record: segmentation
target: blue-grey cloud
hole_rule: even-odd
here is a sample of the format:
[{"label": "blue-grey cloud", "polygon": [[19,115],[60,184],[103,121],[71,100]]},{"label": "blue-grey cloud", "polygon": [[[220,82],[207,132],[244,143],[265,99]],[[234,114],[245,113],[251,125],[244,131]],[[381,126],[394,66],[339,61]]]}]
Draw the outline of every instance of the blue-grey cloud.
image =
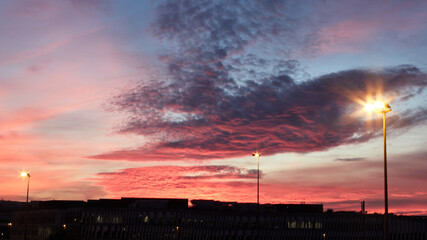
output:
[{"label": "blue-grey cloud", "polygon": [[[282,55],[282,58],[269,58],[251,48],[252,44],[270,45],[280,41],[291,41],[309,39],[295,32],[301,21],[289,12],[288,3],[284,1],[253,2],[233,1],[167,1],[158,7],[156,22],[151,25],[151,31],[159,40],[169,41],[173,47],[166,49],[160,58],[165,64],[167,78],[144,82],[116,96],[111,102],[111,109],[123,113],[127,118],[120,128],[119,133],[143,135],[154,142],[136,149],[124,150],[92,156],[92,158],[141,160],[208,159],[228,158],[242,156],[257,148],[268,154],[287,152],[306,152],[323,150],[344,144],[365,142],[379,134],[367,128],[363,118],[351,118],[350,114],[362,107],[353,100],[375,94],[379,86],[383,94],[406,100],[418,95],[427,84],[426,74],[413,65],[396,66],[374,71],[367,69],[353,69],[301,80],[304,73],[298,61]],[[410,109],[404,114],[391,116],[389,123],[389,128],[404,129],[426,121],[427,109]],[[279,50],[286,49],[286,44],[282,44]]]}]

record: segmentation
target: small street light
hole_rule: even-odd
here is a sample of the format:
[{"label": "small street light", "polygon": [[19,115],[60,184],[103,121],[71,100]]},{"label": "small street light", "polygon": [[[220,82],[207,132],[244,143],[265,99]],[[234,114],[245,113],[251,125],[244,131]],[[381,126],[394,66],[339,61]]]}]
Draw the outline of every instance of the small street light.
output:
[{"label": "small street light", "polygon": [[27,240],[27,224],[28,220],[29,198],[29,190],[30,178],[30,174],[27,172],[21,172],[21,174],[19,174],[23,177],[27,177],[27,185],[26,202],[26,210],[25,215],[24,232],[24,240]]},{"label": "small street light", "polygon": [[258,152],[254,153],[251,155],[254,156],[257,158],[257,210],[256,227],[257,231],[256,236],[258,240],[259,234],[259,216],[260,212],[259,197],[259,164],[259,157],[262,155]]},{"label": "small street light", "polygon": [[254,153],[251,155],[254,156],[257,158],[257,205],[259,205],[259,176],[260,178],[259,171],[259,157],[262,155],[258,152]]}]

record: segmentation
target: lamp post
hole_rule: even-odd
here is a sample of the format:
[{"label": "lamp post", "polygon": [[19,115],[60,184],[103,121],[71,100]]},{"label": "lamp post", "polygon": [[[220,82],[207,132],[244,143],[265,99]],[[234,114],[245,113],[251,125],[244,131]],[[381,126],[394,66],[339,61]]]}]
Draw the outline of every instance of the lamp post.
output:
[{"label": "lamp post", "polygon": [[261,154],[257,152],[251,155],[254,156],[257,158],[257,204],[259,207],[259,175],[260,177],[259,172],[259,158],[261,155]]},{"label": "lamp post", "polygon": [[370,111],[374,111],[378,113],[382,113],[383,117],[383,133],[384,149],[383,147],[384,155],[384,204],[385,208],[384,219],[384,240],[388,240],[389,230],[388,232],[389,227],[388,216],[388,195],[387,174],[387,164],[386,143],[386,113],[390,112],[392,110],[389,104],[379,101],[375,101],[377,102],[367,104],[366,103],[365,108]]},{"label": "lamp post", "polygon": [[30,174],[27,172],[21,172],[21,176],[23,177],[27,177],[27,185],[26,202],[26,208],[24,224],[24,240],[27,240],[27,228],[28,216],[28,212],[29,204],[28,206],[29,196],[29,190],[30,178]]},{"label": "lamp post", "polygon": [[256,239],[259,239],[259,216],[260,212],[259,197],[259,163],[259,157],[262,155],[258,152],[254,153],[251,155],[254,156],[257,158],[257,210],[256,227],[257,232],[256,235]]}]

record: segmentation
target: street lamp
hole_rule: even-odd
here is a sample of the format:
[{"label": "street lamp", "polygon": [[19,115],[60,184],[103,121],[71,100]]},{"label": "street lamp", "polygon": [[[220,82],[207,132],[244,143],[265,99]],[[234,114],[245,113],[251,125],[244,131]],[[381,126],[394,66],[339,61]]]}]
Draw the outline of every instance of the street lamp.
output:
[{"label": "street lamp", "polygon": [[383,117],[383,131],[384,147],[383,152],[384,150],[384,197],[385,201],[384,226],[384,240],[388,240],[388,233],[389,233],[388,229],[389,225],[388,220],[388,196],[387,175],[387,164],[386,143],[386,113],[390,112],[392,110],[389,104],[379,101],[377,101],[373,103],[369,103],[365,105],[365,109],[369,111],[374,111],[378,113],[382,113]]},{"label": "street lamp", "polygon": [[259,157],[262,155],[258,152],[254,153],[251,155],[254,156],[257,158],[257,210],[256,227],[257,231],[256,235],[256,239],[258,239],[259,235],[259,216],[260,212],[259,197],[259,164]]},{"label": "street lamp", "polygon": [[21,172],[21,176],[23,177],[27,177],[27,189],[26,202],[28,205],[29,195],[29,188],[30,178],[30,174],[27,172]]},{"label": "street lamp", "polygon": [[251,155],[254,156],[257,158],[257,204],[259,207],[259,175],[260,177],[259,172],[259,157],[262,155],[258,152],[254,153]]},{"label": "street lamp", "polygon": [[27,177],[27,186],[26,203],[25,221],[24,226],[24,240],[27,240],[27,232],[28,212],[29,204],[28,206],[29,196],[29,190],[30,178],[30,174],[27,172],[21,172],[21,176],[23,177]]}]

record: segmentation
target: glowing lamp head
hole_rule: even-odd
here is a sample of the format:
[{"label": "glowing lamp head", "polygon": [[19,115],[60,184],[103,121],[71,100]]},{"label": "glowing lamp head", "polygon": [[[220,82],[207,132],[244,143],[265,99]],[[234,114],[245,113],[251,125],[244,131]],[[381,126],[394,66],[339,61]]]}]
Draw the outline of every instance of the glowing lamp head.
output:
[{"label": "glowing lamp head", "polygon": [[389,104],[380,101],[376,101],[374,102],[365,104],[365,109],[370,112],[375,111],[375,112],[384,113],[390,112],[392,110]]},{"label": "glowing lamp head", "polygon": [[381,109],[385,108],[385,103],[380,101],[375,101],[373,104],[376,109]]},{"label": "glowing lamp head", "polygon": [[30,174],[26,172],[21,172],[20,176],[21,175],[23,177],[28,177],[26,176],[30,177]]},{"label": "glowing lamp head", "polygon": [[374,104],[370,103],[366,103],[368,104],[365,104],[365,107],[366,111],[371,112],[375,110],[375,108]]},{"label": "glowing lamp head", "polygon": [[260,157],[261,155],[261,154],[257,152],[258,153],[251,154],[256,157]]}]

